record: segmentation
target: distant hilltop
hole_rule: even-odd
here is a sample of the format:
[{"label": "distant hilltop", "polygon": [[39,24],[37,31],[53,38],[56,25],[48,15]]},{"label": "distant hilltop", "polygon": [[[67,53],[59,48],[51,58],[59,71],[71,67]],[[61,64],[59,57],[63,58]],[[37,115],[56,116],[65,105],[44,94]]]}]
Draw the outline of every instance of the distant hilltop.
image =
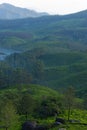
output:
[{"label": "distant hilltop", "polygon": [[33,10],[30,10],[25,8],[17,7],[7,3],[2,3],[4,4],[0,4],[0,19],[18,19],[32,17],[39,17],[47,15],[50,15],[47,13],[43,13],[45,12],[41,13],[37,12]]}]

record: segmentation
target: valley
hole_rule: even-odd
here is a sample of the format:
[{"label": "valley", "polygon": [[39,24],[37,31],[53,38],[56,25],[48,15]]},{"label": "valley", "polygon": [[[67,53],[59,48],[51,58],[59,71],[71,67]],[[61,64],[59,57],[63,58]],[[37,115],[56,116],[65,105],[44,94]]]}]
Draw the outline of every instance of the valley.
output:
[{"label": "valley", "polygon": [[[48,15],[40,17],[16,19],[6,19],[0,20],[0,127],[4,126],[8,130],[18,130],[22,127],[24,122],[29,121],[37,123],[34,129],[41,127],[45,127],[45,130],[57,130],[63,128],[70,130],[86,130],[87,128],[87,67],[87,10],[73,14],[67,15],[61,16],[63,15]],[[56,117],[64,121],[64,124],[60,122],[56,122]]]}]

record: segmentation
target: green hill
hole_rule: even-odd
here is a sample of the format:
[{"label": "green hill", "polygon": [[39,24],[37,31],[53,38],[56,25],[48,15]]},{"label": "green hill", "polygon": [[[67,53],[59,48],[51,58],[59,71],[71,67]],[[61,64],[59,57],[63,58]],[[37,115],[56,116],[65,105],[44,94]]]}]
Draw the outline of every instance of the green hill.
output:
[{"label": "green hill", "polygon": [[20,97],[20,94],[27,94],[27,93],[31,95],[34,99],[39,99],[39,100],[43,98],[44,97],[60,97],[61,95],[56,91],[50,88],[43,86],[31,84],[29,85],[19,85],[21,86],[17,85],[12,87],[11,85],[11,87],[0,90],[0,96],[8,94],[10,95],[14,95],[18,94]]},{"label": "green hill", "polygon": [[86,27],[87,29],[86,19],[87,11],[82,11],[84,12],[81,12],[74,14],[62,16],[46,16],[38,18],[33,18],[17,20],[0,20],[0,38],[1,42],[0,43],[0,47],[13,49],[20,50],[29,50],[33,48],[40,47],[48,48],[51,52],[63,51],[76,50],[82,50],[80,51],[86,50],[87,46],[86,42],[87,40],[86,34],[87,32]]},{"label": "green hill", "polygon": [[78,13],[69,15],[61,16],[46,16],[38,18],[34,18],[15,20],[0,20],[0,48],[15,50],[19,52],[20,53],[15,53],[8,56],[2,61],[0,63],[1,70],[0,75],[0,88],[11,86],[18,84],[27,84],[31,83],[45,85],[53,88],[58,90],[62,88],[63,89],[71,85],[75,87],[76,89],[80,89],[82,86],[84,89],[87,83],[86,79],[87,71],[86,67],[87,65],[87,35],[86,37],[87,31],[87,26],[86,21],[87,11],[83,11]]},{"label": "green hill", "polygon": [[69,86],[71,86],[75,87],[75,89],[79,91],[81,87],[82,88],[84,89],[87,84],[86,76],[87,74],[87,54],[83,52],[70,52],[64,53],[66,52],[51,54],[50,52],[49,54],[40,48],[38,49],[34,49],[34,50],[21,53],[16,53],[9,56],[3,61],[3,64],[1,61],[1,68],[2,72],[0,76],[1,76],[1,80],[0,85],[1,83],[1,88],[11,86],[18,84],[29,84],[31,83],[44,85],[50,87],[54,89],[61,90],[65,89]]},{"label": "green hill", "polygon": [[[62,16],[49,16],[37,18],[33,18],[16,20],[0,20],[0,50],[1,54],[0,56],[5,55],[4,57],[0,57],[0,73],[0,112],[1,120],[0,125],[2,125],[6,120],[8,123],[8,119],[17,126],[17,129],[19,129],[24,121],[28,119],[35,120],[39,121],[39,124],[47,124],[47,126],[54,124],[55,113],[59,117],[67,119],[67,112],[71,112],[69,117],[72,119],[79,119],[83,123],[87,118],[86,114],[87,112],[83,110],[87,108],[87,65],[87,11],[83,11],[75,14]],[[69,123],[65,125],[68,125],[71,130],[80,128],[79,124],[75,126]],[[18,124],[16,124],[13,118],[7,118],[12,116],[12,112],[14,117],[18,116],[19,120],[17,120]],[[8,117],[4,119],[5,113]],[[81,128],[85,130],[85,125]],[[63,97],[62,92],[64,95]]]}]

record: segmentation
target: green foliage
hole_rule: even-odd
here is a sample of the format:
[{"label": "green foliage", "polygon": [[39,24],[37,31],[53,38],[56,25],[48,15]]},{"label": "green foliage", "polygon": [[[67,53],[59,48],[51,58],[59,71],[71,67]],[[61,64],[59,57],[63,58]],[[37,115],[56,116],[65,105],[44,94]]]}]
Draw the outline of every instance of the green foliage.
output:
[{"label": "green foliage", "polygon": [[67,117],[68,121],[70,120],[71,110],[72,110],[75,103],[75,93],[73,87],[71,86],[70,88],[69,86],[65,92],[64,96],[65,102],[64,100],[65,105],[65,109],[67,109],[68,113],[67,115],[68,119]]},{"label": "green foliage", "polygon": [[[21,129],[20,126],[25,120],[25,115],[27,119],[35,120],[36,117],[40,124],[44,124],[51,125],[55,120],[55,115],[59,114],[58,116],[62,117],[67,119],[67,113],[70,108],[70,119],[80,120],[82,124],[87,122],[87,111],[82,108],[84,107],[86,110],[86,97],[87,89],[86,90],[87,82],[87,27],[87,23],[86,19],[87,15],[85,11],[80,13],[66,16],[50,16],[33,19],[33,18],[10,21],[0,21],[0,48],[12,49],[17,51],[21,53],[16,53],[9,55],[2,61],[0,61],[0,119],[0,125],[4,125],[12,130],[16,130]],[[84,99],[79,99],[75,98],[75,108],[71,110],[73,99],[73,94],[70,90],[66,94],[66,98],[64,99],[63,95],[58,93],[57,90],[62,92],[69,86],[73,86],[76,90],[76,95],[79,97],[84,97]],[[71,124],[66,124],[69,126],[63,125],[53,128],[53,130],[58,130],[59,127],[67,127],[68,130],[86,130],[87,128],[86,126],[75,125]],[[48,86],[44,87],[40,85],[32,85],[35,84],[40,84]],[[65,101],[68,107],[64,107],[64,103]],[[0,55],[5,54],[0,52]],[[19,121],[17,120],[19,116]],[[47,88],[50,87],[53,89]],[[30,85],[28,84],[33,83]]]},{"label": "green foliage", "polygon": [[71,86],[71,85],[75,87],[78,91],[76,92],[80,95],[78,96],[82,96],[80,89],[82,86],[84,89],[87,84],[86,82],[87,66],[87,54],[83,52],[72,52],[62,53],[49,54],[44,50],[43,50],[40,48],[29,51],[28,51],[20,54],[16,53],[7,57],[5,61],[1,62],[0,68],[1,66],[0,82],[0,86],[1,88],[6,87],[17,84],[26,84],[33,83],[42,84],[59,90],[60,86],[63,90],[64,87]]},{"label": "green foliage", "polygon": [[35,103],[31,96],[32,95],[26,94],[24,95],[22,95],[22,96],[18,103],[19,103],[18,108],[18,110],[19,114],[24,115],[25,115],[25,119],[28,120],[28,116],[30,113],[31,115],[34,109],[34,103]]},{"label": "green foliage", "polygon": [[4,105],[0,107],[2,107],[1,110],[0,116],[1,120],[2,127],[3,126],[4,126],[8,129],[14,126],[16,126],[16,125],[18,122],[18,115],[17,117],[16,111],[13,105],[10,101],[6,100],[8,101],[3,103],[5,104],[1,104]]},{"label": "green foliage", "polygon": [[[36,111],[37,115],[36,113],[36,116],[43,119],[45,118],[46,119],[48,117],[52,117],[57,115],[58,114],[59,114],[62,104],[60,103],[59,99],[51,96],[52,97],[43,97],[43,98],[40,104],[38,104],[38,106],[35,111]],[[39,108],[39,109],[38,110],[38,108]]]}]

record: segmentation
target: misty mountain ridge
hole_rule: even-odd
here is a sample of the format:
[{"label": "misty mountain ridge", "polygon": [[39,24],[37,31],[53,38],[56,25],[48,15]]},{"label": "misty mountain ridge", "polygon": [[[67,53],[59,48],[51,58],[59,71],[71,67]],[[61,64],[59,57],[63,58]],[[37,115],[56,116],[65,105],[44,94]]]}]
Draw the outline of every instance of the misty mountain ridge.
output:
[{"label": "misty mountain ridge", "polygon": [[0,19],[18,19],[32,17],[38,17],[47,15],[49,14],[42,12],[44,13],[35,12],[37,11],[27,9],[25,8],[17,7],[13,5],[6,3],[4,3],[0,5]]}]

